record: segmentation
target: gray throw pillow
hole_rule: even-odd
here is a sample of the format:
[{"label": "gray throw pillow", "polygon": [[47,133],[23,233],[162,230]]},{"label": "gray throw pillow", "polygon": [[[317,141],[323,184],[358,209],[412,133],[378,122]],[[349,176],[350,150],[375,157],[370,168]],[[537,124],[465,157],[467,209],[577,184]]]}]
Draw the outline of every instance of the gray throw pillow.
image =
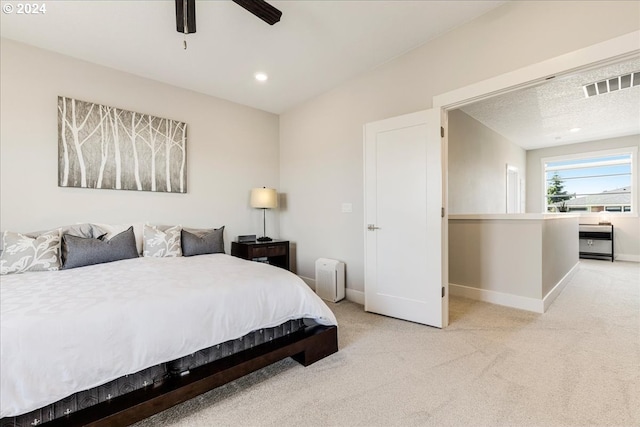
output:
[{"label": "gray throw pillow", "polygon": [[79,237],[68,234],[64,234],[62,240],[62,258],[63,262],[62,269],[68,269],[132,258],[137,258],[139,255],[137,250],[133,226],[128,229],[114,236],[108,240],[102,236],[96,239]]},{"label": "gray throw pillow", "polygon": [[206,254],[224,253],[224,242],[223,238],[224,226],[218,229],[202,230],[188,230],[182,229],[181,234],[182,250],[183,256],[190,256]]}]

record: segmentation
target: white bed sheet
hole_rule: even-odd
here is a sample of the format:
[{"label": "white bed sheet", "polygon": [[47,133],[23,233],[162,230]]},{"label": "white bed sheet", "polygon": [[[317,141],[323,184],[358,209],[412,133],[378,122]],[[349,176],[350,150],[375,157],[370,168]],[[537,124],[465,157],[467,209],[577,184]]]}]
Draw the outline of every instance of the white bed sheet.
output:
[{"label": "white bed sheet", "polygon": [[222,342],[240,337],[256,329],[276,326],[290,319],[311,318],[324,325],[338,325],[332,312],[300,278],[286,270],[221,254],[190,257],[164,258],[141,258],[54,272],[42,272],[3,276],[0,281],[0,417],[19,415],[52,403],[72,394]]}]

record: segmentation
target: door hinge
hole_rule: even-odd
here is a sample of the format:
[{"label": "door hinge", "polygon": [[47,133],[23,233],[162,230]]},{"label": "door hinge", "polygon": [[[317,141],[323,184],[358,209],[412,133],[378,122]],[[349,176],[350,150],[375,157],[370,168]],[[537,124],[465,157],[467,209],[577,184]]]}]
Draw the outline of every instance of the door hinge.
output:
[{"label": "door hinge", "polygon": [[445,295],[445,287],[442,287],[442,296],[444,299]]},{"label": "door hinge", "polygon": [[442,127],[440,128],[441,132],[441,137],[444,138],[445,134],[445,132],[444,127]]},{"label": "door hinge", "polygon": [[445,211],[444,207],[441,207],[441,216],[443,219],[445,215]]}]

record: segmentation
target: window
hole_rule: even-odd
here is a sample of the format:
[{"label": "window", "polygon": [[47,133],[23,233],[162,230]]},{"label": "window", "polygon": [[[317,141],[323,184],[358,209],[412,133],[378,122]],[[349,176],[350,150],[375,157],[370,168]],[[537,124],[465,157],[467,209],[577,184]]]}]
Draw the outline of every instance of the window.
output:
[{"label": "window", "polygon": [[610,150],[542,159],[543,163],[545,188],[546,212],[596,213],[600,212],[613,213],[628,213],[637,212],[634,183],[637,183],[637,148]]}]

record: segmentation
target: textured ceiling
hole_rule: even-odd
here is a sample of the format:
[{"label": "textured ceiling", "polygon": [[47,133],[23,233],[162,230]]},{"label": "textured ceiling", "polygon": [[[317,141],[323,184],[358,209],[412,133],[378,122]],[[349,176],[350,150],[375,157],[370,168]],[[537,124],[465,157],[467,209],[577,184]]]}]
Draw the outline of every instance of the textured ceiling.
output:
[{"label": "textured ceiling", "polygon": [[[0,34],[4,37],[120,70],[275,113],[279,113],[318,95],[357,75],[404,53],[449,30],[473,19],[500,5],[505,1],[310,1],[269,1],[283,12],[282,20],[273,26],[268,25],[231,1],[196,1],[197,32],[187,36],[188,50],[182,48],[183,36],[175,30],[175,2],[170,0],[105,1],[84,0],[68,1],[57,0],[35,2],[46,5],[46,13],[35,15],[0,13]],[[257,83],[252,76],[259,71],[267,72],[270,79],[265,83]],[[20,3],[2,1],[3,5]]]},{"label": "textured ceiling", "polygon": [[[583,85],[635,71],[640,71],[640,56],[626,61],[554,79],[540,85],[500,95],[462,107],[461,110],[514,143],[528,150],[533,149],[636,134],[640,134],[640,86],[620,90],[588,98],[584,94]],[[581,128],[576,132],[569,132],[574,128]]]}]

